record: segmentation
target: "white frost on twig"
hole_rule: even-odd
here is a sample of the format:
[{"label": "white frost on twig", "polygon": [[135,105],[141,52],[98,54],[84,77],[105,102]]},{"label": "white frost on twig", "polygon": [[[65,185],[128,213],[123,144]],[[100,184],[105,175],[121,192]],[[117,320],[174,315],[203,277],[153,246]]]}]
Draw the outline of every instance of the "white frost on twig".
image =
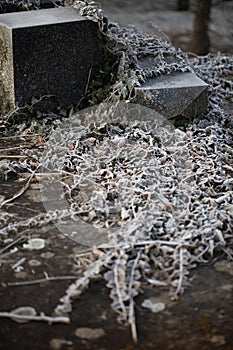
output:
[{"label": "white frost on twig", "polygon": [[37,316],[25,315],[19,315],[9,312],[0,312],[0,317],[3,318],[9,318],[17,320],[26,321],[39,321],[46,322],[50,324],[57,323],[66,323],[66,324],[70,323],[70,321],[69,317],[60,317],[62,316],[53,317],[47,316],[42,313],[41,314]]}]

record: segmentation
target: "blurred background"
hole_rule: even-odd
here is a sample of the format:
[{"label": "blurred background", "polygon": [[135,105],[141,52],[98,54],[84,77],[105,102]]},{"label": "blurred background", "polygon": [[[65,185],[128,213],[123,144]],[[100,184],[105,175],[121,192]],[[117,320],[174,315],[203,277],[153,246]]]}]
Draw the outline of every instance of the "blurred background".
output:
[{"label": "blurred background", "polygon": [[[205,55],[209,52],[215,53],[219,52],[233,54],[233,0],[96,0],[102,6],[104,13],[111,22],[117,22],[121,25],[133,24],[144,32],[149,33],[153,33],[167,40],[170,40],[174,46],[187,52],[191,52],[200,55]],[[64,5],[72,5],[75,0],[0,0],[0,13],[7,12],[45,8]],[[91,0],[86,1],[91,2]]]},{"label": "blurred background", "polygon": [[117,22],[122,25],[133,24],[145,32],[152,33],[164,37],[168,36],[171,41],[176,48],[180,48],[187,52],[191,51],[197,54],[205,54],[209,51],[215,53],[219,51],[223,53],[233,53],[233,0],[150,0],[99,0],[104,10],[105,15],[112,21]]}]

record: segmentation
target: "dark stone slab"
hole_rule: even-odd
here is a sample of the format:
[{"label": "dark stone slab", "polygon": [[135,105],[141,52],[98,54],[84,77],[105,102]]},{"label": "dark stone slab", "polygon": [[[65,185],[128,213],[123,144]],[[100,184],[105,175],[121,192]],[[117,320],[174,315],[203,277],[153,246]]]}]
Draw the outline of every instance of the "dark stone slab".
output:
[{"label": "dark stone slab", "polygon": [[177,73],[168,74],[148,79],[142,86],[136,89],[136,98],[137,102],[155,110],[164,116],[170,119],[182,116],[188,119],[202,115],[206,112],[208,103],[207,98],[207,91],[208,85],[199,78],[194,73],[186,72],[175,72]]},{"label": "dark stone slab", "polygon": [[39,6],[41,7],[39,8],[44,8],[44,9],[48,8],[52,8],[56,6],[62,6],[64,4],[64,0],[40,0]]},{"label": "dark stone slab", "polygon": [[34,11],[4,14],[0,15],[0,112],[6,113],[17,105],[22,106],[26,103],[30,104],[33,98],[39,99],[49,95],[51,99],[43,98],[45,102],[41,104],[41,108],[53,109],[58,106],[62,108],[69,108],[83,97],[88,83],[93,74],[101,69],[103,50],[102,39],[97,24],[80,16],[75,8],[67,7]]}]

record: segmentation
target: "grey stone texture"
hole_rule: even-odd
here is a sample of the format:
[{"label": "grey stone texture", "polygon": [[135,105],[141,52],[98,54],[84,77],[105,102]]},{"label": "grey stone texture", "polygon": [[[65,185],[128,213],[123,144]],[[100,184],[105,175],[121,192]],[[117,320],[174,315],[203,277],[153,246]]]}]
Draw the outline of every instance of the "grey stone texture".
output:
[{"label": "grey stone texture", "polygon": [[186,72],[185,73],[179,72],[169,74],[165,74],[161,76],[148,79],[142,86],[136,89],[136,102],[153,109],[160,113],[168,119],[172,119],[178,117],[183,117],[189,119],[191,119],[196,116],[202,116],[206,112],[208,103],[207,94],[208,85],[199,78],[194,73]]},{"label": "grey stone texture", "polygon": [[[87,85],[94,73],[101,69],[103,51],[102,38],[97,24],[80,16],[77,10],[71,7],[49,9],[25,12],[4,14],[0,15],[0,113],[6,113],[17,105],[22,106],[31,103],[33,98],[42,99],[41,109],[53,109],[59,106],[66,109],[79,102],[84,95]],[[48,99],[42,96],[51,96]]]}]

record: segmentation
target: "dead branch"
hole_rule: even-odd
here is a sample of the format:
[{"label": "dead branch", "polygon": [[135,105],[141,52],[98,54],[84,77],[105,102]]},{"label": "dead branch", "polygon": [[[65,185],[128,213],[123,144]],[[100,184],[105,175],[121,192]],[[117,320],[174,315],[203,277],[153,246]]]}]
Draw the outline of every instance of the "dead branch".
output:
[{"label": "dead branch", "polygon": [[0,312],[0,317],[3,318],[9,318],[17,320],[28,321],[37,321],[48,322],[49,324],[58,323],[63,323],[67,324],[70,323],[70,318],[68,317],[60,317],[62,316],[53,317],[47,316],[42,313],[38,316],[26,315],[20,315],[9,312]]},{"label": "dead branch", "polygon": [[137,329],[135,319],[134,300],[133,296],[132,295],[132,291],[134,280],[134,276],[137,265],[140,258],[140,252],[138,252],[137,255],[136,259],[134,261],[132,268],[130,277],[129,290],[130,299],[129,310],[129,322],[131,329],[131,333],[133,341],[136,343],[138,342]]},{"label": "dead branch", "polygon": [[19,197],[29,188],[31,181],[33,178],[38,168],[38,166],[31,174],[28,180],[23,188],[17,193],[12,197],[5,200],[1,203],[0,208]]},{"label": "dead branch", "polygon": [[24,240],[25,237],[20,237],[16,239],[0,250],[0,255],[16,244],[23,240]]},{"label": "dead branch", "polygon": [[179,277],[178,284],[176,290],[174,294],[174,298],[176,299],[180,293],[182,289],[183,281],[184,268],[183,263],[184,263],[183,259],[184,261],[183,253],[183,249],[184,248],[180,247],[179,262]]},{"label": "dead branch", "polygon": [[26,156],[22,155],[0,155],[0,159],[25,159],[29,157],[25,155]]},{"label": "dead branch", "polygon": [[7,286],[15,287],[16,286],[24,286],[38,284],[43,283],[49,281],[69,280],[75,280],[79,277],[75,276],[58,276],[50,277],[46,275],[45,275],[46,277],[45,278],[28,281],[16,282],[11,282],[7,283]]}]

